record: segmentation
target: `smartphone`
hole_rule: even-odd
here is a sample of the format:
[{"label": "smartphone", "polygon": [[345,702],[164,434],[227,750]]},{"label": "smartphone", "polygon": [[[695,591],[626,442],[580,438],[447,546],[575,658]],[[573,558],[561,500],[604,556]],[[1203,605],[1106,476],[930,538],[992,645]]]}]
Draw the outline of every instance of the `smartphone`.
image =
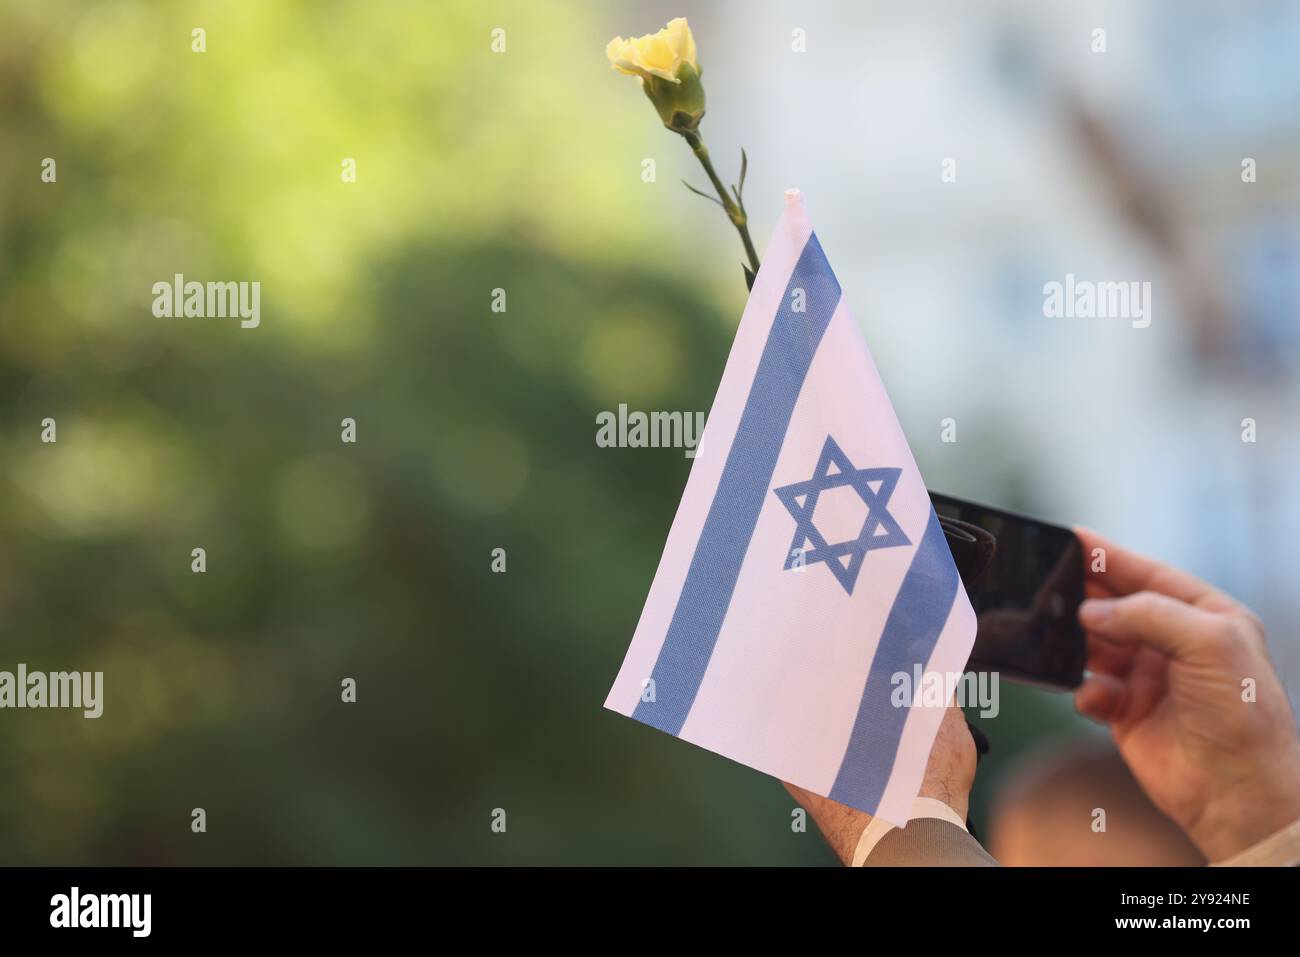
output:
[{"label": "smartphone", "polygon": [[1072,530],[1014,513],[936,493],[930,495],[937,515],[973,525],[993,535],[997,544],[985,568],[965,585],[978,620],[977,638],[967,669],[1000,672],[1003,677],[1056,690],[1076,689],[1082,681],[1086,657],[1086,639],[1076,615],[1084,593],[1084,568],[1082,547]]}]

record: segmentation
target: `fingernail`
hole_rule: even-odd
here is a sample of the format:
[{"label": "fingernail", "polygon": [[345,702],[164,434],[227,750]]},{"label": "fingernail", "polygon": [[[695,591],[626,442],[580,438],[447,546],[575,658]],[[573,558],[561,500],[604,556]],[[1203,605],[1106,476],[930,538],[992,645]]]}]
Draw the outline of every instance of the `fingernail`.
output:
[{"label": "fingernail", "polygon": [[1114,599],[1091,598],[1082,602],[1079,608],[1079,619],[1086,626],[1101,625],[1114,613]]}]

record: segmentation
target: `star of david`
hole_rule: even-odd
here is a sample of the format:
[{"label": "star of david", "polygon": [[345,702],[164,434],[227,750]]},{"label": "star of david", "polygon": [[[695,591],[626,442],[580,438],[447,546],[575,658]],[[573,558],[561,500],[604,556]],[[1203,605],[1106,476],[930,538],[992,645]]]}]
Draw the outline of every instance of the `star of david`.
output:
[{"label": "star of david", "polygon": [[[811,479],[772,489],[797,523],[784,566],[787,570],[798,564],[809,565],[822,562],[830,569],[847,593],[851,594],[868,551],[912,544],[887,508],[902,471],[898,468],[857,469],[828,434]],[[813,521],[820,492],[845,486],[853,488],[867,506],[867,514],[860,532],[855,539],[832,544],[827,542]]]}]

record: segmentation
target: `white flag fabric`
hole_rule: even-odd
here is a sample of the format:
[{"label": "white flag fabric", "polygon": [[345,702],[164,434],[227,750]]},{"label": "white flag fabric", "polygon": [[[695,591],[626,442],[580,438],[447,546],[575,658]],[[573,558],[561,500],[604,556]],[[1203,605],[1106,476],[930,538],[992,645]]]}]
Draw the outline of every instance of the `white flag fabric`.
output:
[{"label": "white flag fabric", "polygon": [[945,709],[923,703],[913,677],[922,671],[953,675],[963,671],[975,637],[976,621],[922,480],[860,330],[851,317],[797,192],[791,190],[744,312],[638,627],[606,701],[606,707],[764,772],[904,826]]}]

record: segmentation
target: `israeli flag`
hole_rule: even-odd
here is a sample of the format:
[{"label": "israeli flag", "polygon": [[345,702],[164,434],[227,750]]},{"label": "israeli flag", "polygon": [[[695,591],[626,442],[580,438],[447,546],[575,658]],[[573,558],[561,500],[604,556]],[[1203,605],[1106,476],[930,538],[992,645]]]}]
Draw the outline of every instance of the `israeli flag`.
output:
[{"label": "israeli flag", "polygon": [[791,191],[747,304],[645,607],[605,707],[819,794],[905,826],[944,710],[896,691],[918,671],[960,674],[975,639],[976,620],[930,500],[868,349],[805,213],[800,193]]}]

